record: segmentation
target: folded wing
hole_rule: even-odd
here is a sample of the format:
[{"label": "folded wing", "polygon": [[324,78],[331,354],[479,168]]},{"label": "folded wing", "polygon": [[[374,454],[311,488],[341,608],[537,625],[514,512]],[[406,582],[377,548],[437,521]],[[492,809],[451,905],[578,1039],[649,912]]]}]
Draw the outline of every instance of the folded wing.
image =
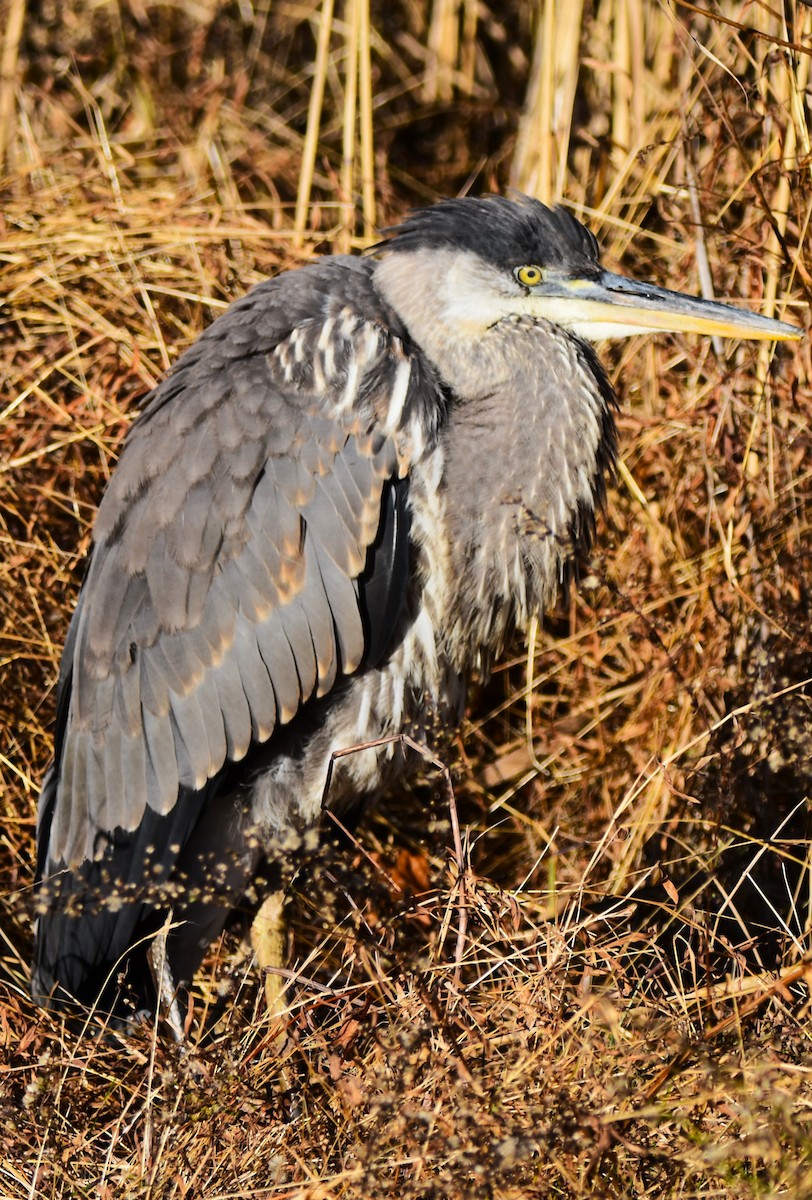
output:
[{"label": "folded wing", "polygon": [[[225,772],[294,718],[303,706],[383,652],[401,612],[407,583],[409,423],[420,407],[436,403],[431,384],[400,340],[369,316],[370,296],[357,308],[346,303],[346,274],[355,291],[371,287],[357,260],[328,260],[315,271],[307,315],[301,293],[302,271],[262,285],[215,322],[159,387],[134,428],[100,509],[90,565],[68,638],[61,674],[56,754],[41,796],[38,836],[42,897],[35,960],[35,988],[43,998],[57,987],[87,1003],[99,993],[104,976],[158,915],[157,893],[198,838],[212,840],[210,816]],[[229,832],[224,815],[223,839],[238,844],[239,830]]]}]

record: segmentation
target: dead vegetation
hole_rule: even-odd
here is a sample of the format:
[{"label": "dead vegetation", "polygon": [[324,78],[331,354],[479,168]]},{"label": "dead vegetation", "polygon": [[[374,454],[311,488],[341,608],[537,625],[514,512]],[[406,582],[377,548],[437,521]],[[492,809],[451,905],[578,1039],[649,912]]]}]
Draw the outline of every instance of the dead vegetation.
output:
[{"label": "dead vegetation", "polygon": [[48,755],[58,657],[82,571],[95,506],[133,412],[164,369],[226,303],[261,277],[317,252],[356,247],[410,204],[457,191],[520,187],[568,204],[599,234],[608,262],[675,288],[715,293],[805,323],[809,290],[811,11],[799,2],[663,6],[651,0],[375,3],[128,3],[5,0],[1,84],[0,558],[0,806],[0,1194],[11,1197],[277,1197],[796,1196],[812,1195],[809,1001],[811,576],[810,349],[715,348],[696,338],[639,339],[601,351],[621,394],[623,462],[578,590],[475,698],[454,771],[465,845],[454,853],[447,793],[435,776],[363,821],[358,842],[325,852],[299,879],[291,1025],[283,1052],[274,1047],[239,918],[212,954],[197,987],[187,1054],[146,1026],[126,1040],[83,1036],[33,1007],[26,993],[36,792]]}]

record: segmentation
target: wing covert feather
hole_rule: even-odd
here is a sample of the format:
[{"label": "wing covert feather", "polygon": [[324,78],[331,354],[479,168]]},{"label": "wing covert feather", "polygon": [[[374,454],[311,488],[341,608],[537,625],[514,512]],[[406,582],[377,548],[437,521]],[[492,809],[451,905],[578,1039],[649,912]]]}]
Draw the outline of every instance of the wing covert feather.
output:
[{"label": "wing covert feather", "polygon": [[[240,761],[246,754],[251,742],[252,717],[238,667],[233,643],[218,666],[214,676],[218,695],[219,712],[224,720],[227,746],[226,757],[233,762]],[[205,713],[207,724],[214,719],[214,714]],[[224,764],[221,762],[216,764],[216,770]]]},{"label": "wing covert feather", "polygon": [[[106,822],[109,828],[114,829],[126,820],[125,807],[125,800],[127,793],[127,785],[123,757],[125,750],[125,739],[121,728],[113,723],[108,733],[105,745],[104,768],[104,781],[106,804]],[[178,767],[174,767],[175,775]]]},{"label": "wing covert feather", "polygon": [[[145,708],[143,714],[145,739],[148,752],[150,776],[155,782],[155,789],[150,791],[150,806],[158,812],[162,814],[169,810],[166,806],[168,800],[170,808],[176,798],[179,784],[178,756],[172,731],[172,723],[167,717],[169,709],[167,704],[167,711],[158,715]],[[128,828],[128,815],[125,808],[122,804],[122,811],[116,814],[117,818],[110,828],[120,827]],[[105,744],[105,759],[108,752]],[[108,807],[111,800],[108,795]]]},{"label": "wing covert feather", "polygon": [[238,623],[233,655],[237,673],[247,702],[250,724],[250,740],[255,743],[266,742],[273,733],[277,720],[277,708],[272,679],[258,648],[255,622],[242,618]]},{"label": "wing covert feather", "polygon": [[[222,732],[222,747],[219,742],[213,720],[207,724],[202,709],[200,688],[193,692],[172,697],[171,715],[178,762],[178,776],[185,786],[201,788],[216,769],[216,762],[220,749],[225,752],[226,744],[224,726]],[[212,693],[212,701],[217,698],[211,682],[207,681],[206,691]],[[208,707],[213,716],[221,714],[212,702]]]},{"label": "wing covert feather", "polygon": [[345,573],[326,550],[321,542],[313,539],[314,553],[330,613],[338,655],[336,663],[345,674],[354,673],[360,665],[364,655],[365,641],[357,591],[352,577]]}]

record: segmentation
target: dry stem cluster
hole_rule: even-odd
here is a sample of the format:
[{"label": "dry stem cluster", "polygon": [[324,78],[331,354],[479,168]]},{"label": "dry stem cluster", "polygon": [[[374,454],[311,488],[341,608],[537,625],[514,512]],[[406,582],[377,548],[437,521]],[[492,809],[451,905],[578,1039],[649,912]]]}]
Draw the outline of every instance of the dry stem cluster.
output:
[{"label": "dry stem cluster", "polygon": [[228,302],[262,277],[318,252],[359,248],[410,204],[457,191],[519,187],[567,204],[599,234],[609,264],[677,289],[708,291],[804,323],[809,292],[811,10],[801,4],[662,5],[650,0],[350,1],[163,4],[6,0],[0,75],[0,726],[0,1195],[12,1197],[266,1197],[805,1196],[812,1194],[809,998],[812,498],[810,346],[718,349],[696,338],[639,339],[602,351],[621,396],[622,463],[579,587],[475,696],[454,767],[454,809],[439,775],[366,818],[356,841],[325,849],[298,880],[291,1023],[283,1051],[264,1016],[239,914],[197,981],[188,1051],[181,1054],[150,1025],[126,1040],[82,1035],[33,1007],[27,995],[36,792],[49,752],[58,659],[89,543],[93,511],[138,403],[177,355]]}]

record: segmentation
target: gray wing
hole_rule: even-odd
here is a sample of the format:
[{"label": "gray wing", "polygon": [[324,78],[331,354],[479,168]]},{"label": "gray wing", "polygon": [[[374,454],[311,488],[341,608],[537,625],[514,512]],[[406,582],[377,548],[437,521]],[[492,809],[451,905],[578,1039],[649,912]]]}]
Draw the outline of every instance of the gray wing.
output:
[{"label": "gray wing", "polygon": [[[403,502],[396,480],[406,476],[414,448],[430,441],[439,419],[438,393],[429,372],[379,310],[365,261],[337,259],[262,284],[209,328],[159,388],[134,428],[101,506],[94,534],[94,550],[63,660],[57,757],[43,790],[39,822],[40,874],[47,877],[64,866],[82,871],[105,854],[114,836],[126,847],[128,873],[137,876],[148,859],[154,875],[165,877],[206,800],[207,783],[290,720],[310,698],[328,693],[336,680],[382,652],[376,617],[391,625],[400,608],[395,592],[405,590]],[[383,520],[393,544],[380,555],[370,596],[376,612],[365,610],[362,579]],[[48,977],[59,974],[52,928]],[[39,942],[48,942],[47,916],[40,919]]]}]

